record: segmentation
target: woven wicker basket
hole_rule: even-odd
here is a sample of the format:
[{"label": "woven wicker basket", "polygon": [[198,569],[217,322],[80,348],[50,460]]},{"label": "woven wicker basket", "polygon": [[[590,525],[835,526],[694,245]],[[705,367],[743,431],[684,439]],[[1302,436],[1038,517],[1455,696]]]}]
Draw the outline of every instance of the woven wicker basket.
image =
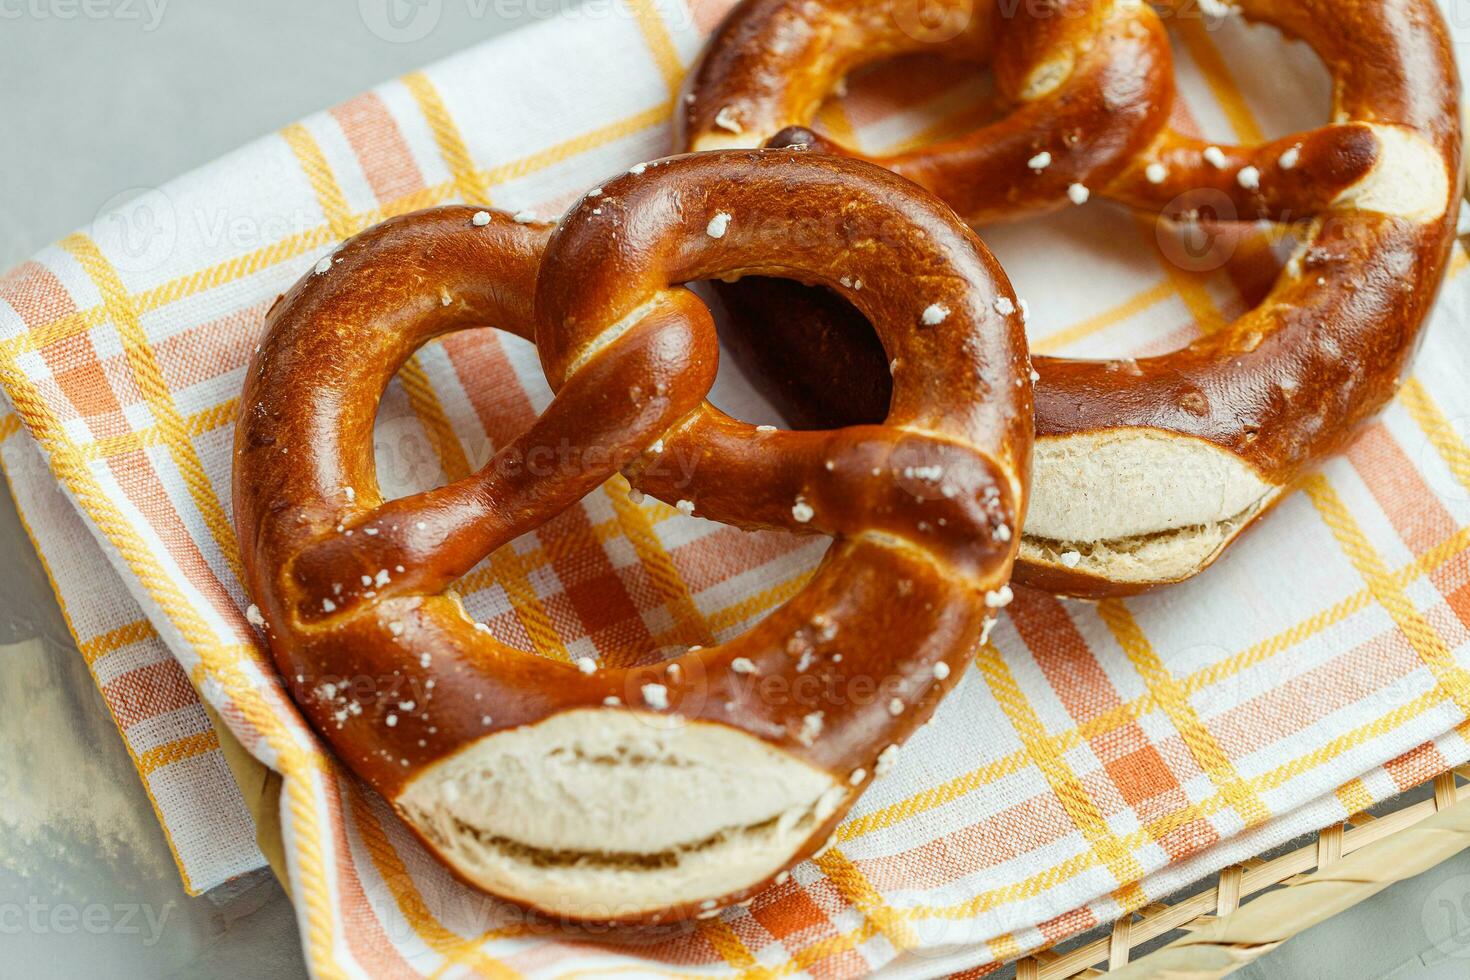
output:
[{"label": "woven wicker basket", "polygon": [[[1470,788],[1458,785],[1470,781],[1470,765],[1433,778],[1431,797],[1412,792],[1319,832],[1313,840],[1267,859],[1256,858],[1222,869],[1211,884],[1170,904],[1154,903],[1117,922],[1102,935],[1060,951],[1036,951],[1015,963],[1016,980],[1056,980],[1105,976],[1132,979],[1202,980],[1224,976],[1269,952],[1283,942],[1393,884],[1426,871],[1470,845]],[[1176,939],[1135,961],[1134,952],[1172,934]]]}]

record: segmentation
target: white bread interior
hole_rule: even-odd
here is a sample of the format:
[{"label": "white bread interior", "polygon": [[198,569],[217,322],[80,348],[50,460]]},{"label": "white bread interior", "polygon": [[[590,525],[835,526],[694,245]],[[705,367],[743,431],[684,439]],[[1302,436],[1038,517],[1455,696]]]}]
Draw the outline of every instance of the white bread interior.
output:
[{"label": "white bread interior", "polygon": [[634,917],[685,903],[705,903],[756,884],[779,871],[833,812],[849,790],[826,773],[750,735],[725,726],[627,710],[579,709],[556,715],[536,724],[487,736],[427,768],[405,787],[396,801],[401,812],[460,875],[483,888],[558,915],[598,919]]},{"label": "white bread interior", "polygon": [[1209,562],[1278,491],[1235,455],[1202,439],[1142,428],[1038,438],[1033,455],[1033,489],[1020,549],[1022,560],[1126,583],[1166,582],[1186,577]]},{"label": "white bread interior", "polygon": [[1442,216],[1450,201],[1451,181],[1443,157],[1435,147],[1415,131],[1392,125],[1368,124],[1378,141],[1379,151],[1373,167],[1361,179],[1338,194],[1332,203],[1338,210],[1351,208],[1397,216],[1420,222],[1434,221]]}]

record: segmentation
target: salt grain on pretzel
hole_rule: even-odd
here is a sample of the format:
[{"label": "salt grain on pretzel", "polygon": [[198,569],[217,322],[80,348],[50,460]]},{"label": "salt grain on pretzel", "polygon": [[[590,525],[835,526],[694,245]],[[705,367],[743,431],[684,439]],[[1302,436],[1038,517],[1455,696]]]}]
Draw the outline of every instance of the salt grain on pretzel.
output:
[{"label": "salt grain on pretzel", "polygon": [[[386,798],[432,851],[469,884],[560,917],[606,921],[692,917],[744,899],[823,845],[858,792],[854,770],[880,771],[958,678],[989,622],[981,596],[1004,589],[1017,545],[992,538],[989,528],[1022,519],[1031,439],[1031,404],[1022,324],[991,305],[1011,289],[990,254],[940,201],[890,173],[859,162],[773,150],[676,158],[607,183],[599,217],[584,199],[555,234],[495,212],[482,228],[465,207],[396,218],[343,244],[332,276],[307,276],[268,315],[266,339],[249,370],[237,427],[234,499],[247,579],[283,676],[392,680],[390,693],[344,683],[330,700],[302,695],[299,707],[342,760]],[[556,662],[508,648],[468,616],[450,586],[488,553],[564,511],[641,450],[633,480],[667,502],[693,498],[709,518],[835,536],[826,558],[803,590],[742,636],[661,665],[625,668]],[[708,405],[719,346],[708,310],[682,282],[771,271],[836,284],[840,267],[861,274],[869,288],[851,294],[916,371],[899,385],[886,423],[827,432],[759,432]],[[540,418],[471,477],[403,499],[383,501],[373,466],[372,431],[380,397],[399,367],[429,338],[490,323],[535,339],[556,395]],[[541,446],[578,446],[583,465],[537,475],[511,463]],[[914,496],[900,474],[906,466],[936,466],[962,491],[955,498]],[[935,301],[951,312],[939,325],[920,327],[913,311]],[[658,441],[693,470],[647,466]],[[705,233],[718,213],[733,215],[722,239]],[[811,218],[843,217],[811,235]],[[284,456],[274,450],[285,442],[311,450]]]}]

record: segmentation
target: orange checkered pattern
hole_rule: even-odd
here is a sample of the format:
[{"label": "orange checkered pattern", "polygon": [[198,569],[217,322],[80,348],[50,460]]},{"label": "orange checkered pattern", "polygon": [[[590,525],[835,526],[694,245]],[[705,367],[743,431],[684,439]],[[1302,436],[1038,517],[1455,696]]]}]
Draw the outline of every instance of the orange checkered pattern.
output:
[{"label": "orange checkered pattern", "polygon": [[[0,421],[0,454],[84,652],[148,783],[188,881],[201,888],[256,861],[246,822],[196,698],[208,700],[251,753],[284,775],[281,825],[308,964],[319,977],[603,974],[925,976],[986,967],[1144,905],[1198,876],[1388,797],[1470,756],[1470,463],[1467,446],[1470,301],[1459,253],[1415,371],[1385,414],[1200,580],[1140,599],[1083,605],[1023,591],[956,691],[840,827],[836,846],[746,907],[661,932],[580,933],[556,928],[464,889],[424,852],[386,806],[343,771],[300,720],[245,619],[228,498],[233,404],[268,304],[341,239],[389,215],[457,200],[554,215],[587,185],[669,149],[668,123],[684,72],[728,1],[628,0],[563,17],[383,86],[140,198],[0,279],[0,381],[13,412]],[[468,606],[502,638],[547,657],[630,662],[733,636],[792,594],[820,556],[822,544],[774,534],[745,535],[629,496],[616,480],[558,519],[488,559],[462,583]],[[1086,355],[1136,355],[1170,349],[1240,313],[1270,283],[1283,251],[1267,234],[1240,235],[1227,265],[1207,273],[1182,268],[1155,224],[1098,201],[1040,221],[983,231],[1032,309],[1034,347]],[[544,408],[550,396],[531,349],[487,330],[425,349],[401,372],[380,412],[377,449],[384,488],[403,490],[467,473]],[[1173,25],[1183,92],[1175,124],[1224,139],[1249,141],[1311,124],[1310,111],[1281,105],[1280,91],[1301,91],[1307,107],[1326,103],[1326,81],[1310,57],[1261,31],[1181,18]],[[986,86],[962,71],[879,67],[822,112],[822,126],[873,150],[891,150],[972,125]],[[750,417],[768,411],[737,376],[722,377],[717,401]]]}]

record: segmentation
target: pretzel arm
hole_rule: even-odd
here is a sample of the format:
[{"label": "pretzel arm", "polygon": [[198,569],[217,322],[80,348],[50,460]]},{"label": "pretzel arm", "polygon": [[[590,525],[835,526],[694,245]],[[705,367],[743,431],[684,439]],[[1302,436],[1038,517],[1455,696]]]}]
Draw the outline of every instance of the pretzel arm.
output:
[{"label": "pretzel arm", "polygon": [[[898,432],[881,425],[854,426],[828,432],[751,431],[751,427],[710,407],[702,409],[697,460],[685,460],[685,443],[674,433],[657,455],[643,457],[628,470],[629,478],[638,489],[699,516],[744,527],[838,536],[877,538],[943,553],[950,565],[979,580],[986,555],[1005,551],[1011,536],[1008,482],[984,456],[970,447],[923,432]],[[698,466],[698,491],[692,488],[693,467]]]},{"label": "pretzel arm", "polygon": [[[1246,220],[1298,221],[1328,211],[1341,195],[1370,173],[1379,156],[1379,141],[1365,123],[1336,123],[1261,144],[1245,146],[1218,144],[1166,130],[1149,149],[1139,154],[1107,188],[1108,196],[1128,205],[1181,220],[1215,221]],[[1199,208],[1202,190],[1214,191],[1229,207]]]}]

